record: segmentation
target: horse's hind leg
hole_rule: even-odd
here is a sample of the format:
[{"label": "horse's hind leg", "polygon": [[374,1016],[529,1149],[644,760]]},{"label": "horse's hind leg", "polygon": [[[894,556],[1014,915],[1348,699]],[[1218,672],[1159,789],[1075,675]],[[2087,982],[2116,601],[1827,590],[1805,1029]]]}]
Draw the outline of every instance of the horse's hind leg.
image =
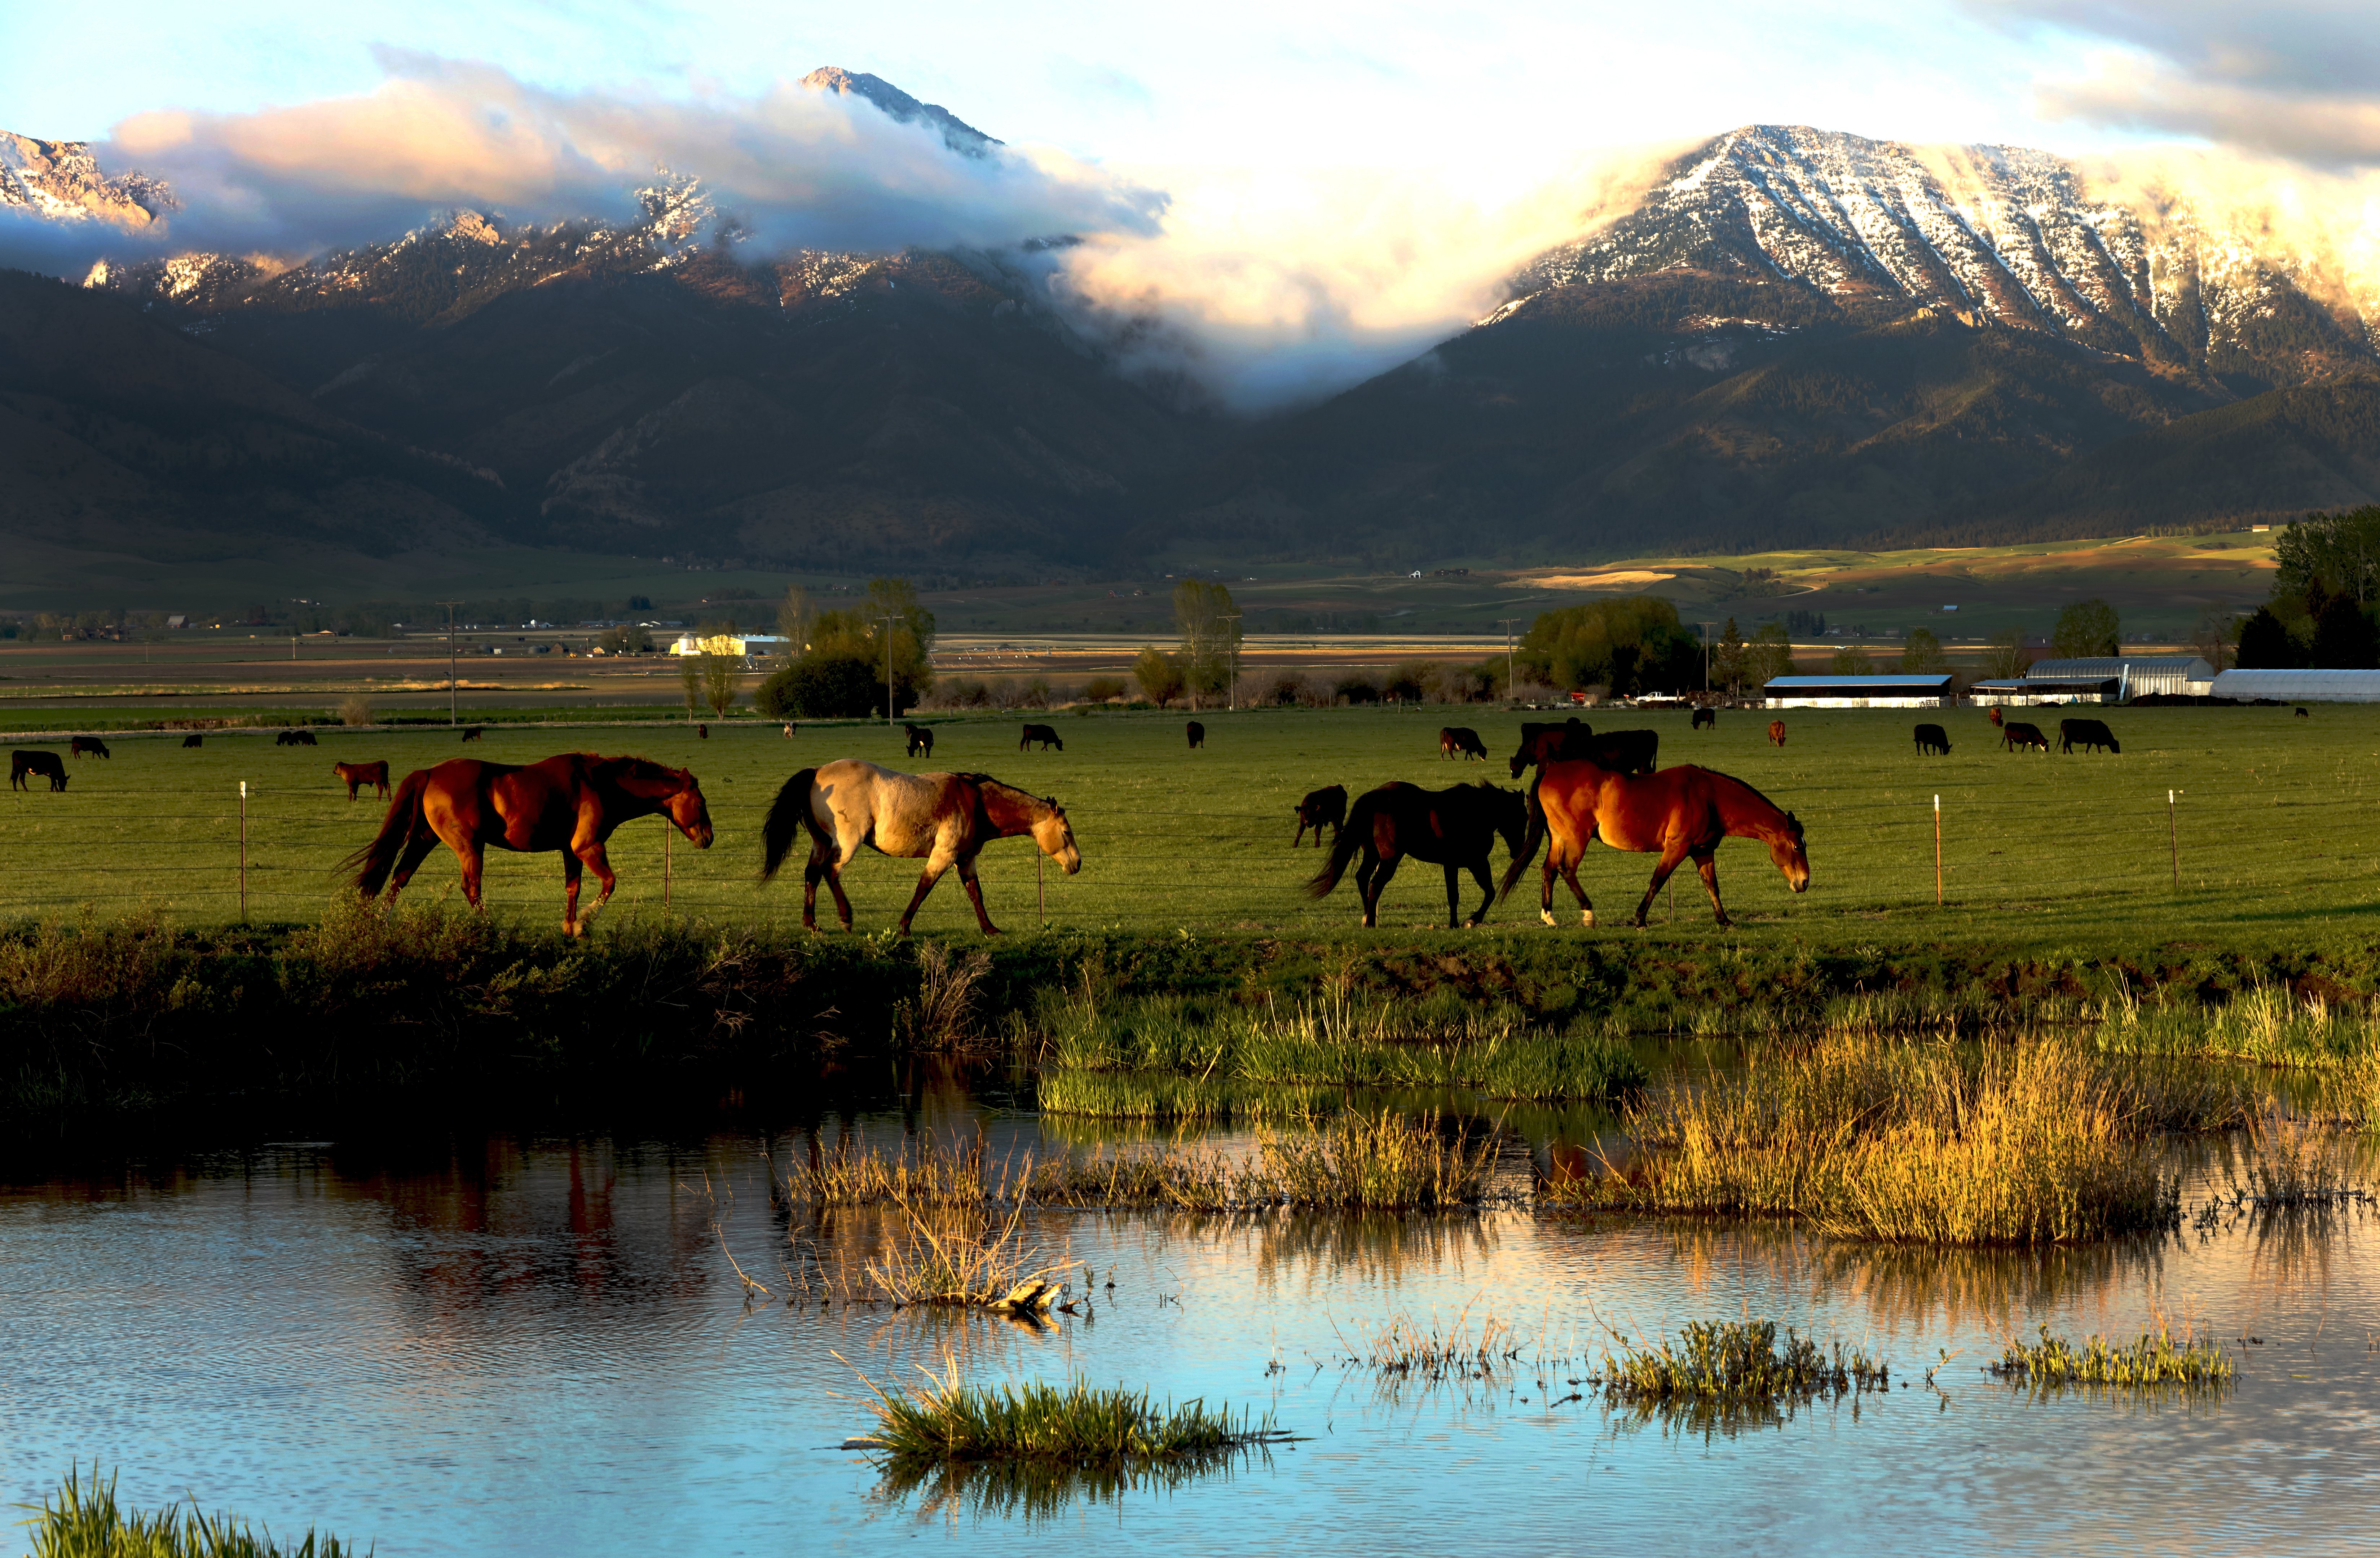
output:
[{"label": "horse's hind leg", "polygon": [[1378,905],[1386,886],[1401,862],[1401,857],[1379,857],[1367,884],[1359,877],[1359,887],[1364,896],[1363,927],[1373,928],[1377,925]]},{"label": "horse's hind leg", "polygon": [[[1636,912],[1634,924],[1641,929],[1645,925],[1650,906],[1670,877],[1687,856],[1688,850],[1682,842],[1672,842],[1665,846],[1656,870]],[[1720,921],[1723,925],[1727,923],[1722,910]],[[1714,903],[1718,902],[1714,887]]]},{"label": "horse's hind leg", "polygon": [[463,891],[468,901],[474,909],[484,911],[482,889],[483,854],[480,846],[474,844],[455,848],[460,866]]}]

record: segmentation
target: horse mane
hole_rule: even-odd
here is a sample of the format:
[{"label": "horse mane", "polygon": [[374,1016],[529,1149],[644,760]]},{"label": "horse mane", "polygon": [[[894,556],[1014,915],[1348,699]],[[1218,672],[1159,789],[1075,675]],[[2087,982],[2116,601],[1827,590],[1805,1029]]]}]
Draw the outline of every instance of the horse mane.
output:
[{"label": "horse mane", "polygon": [[1751,796],[1798,827],[1798,820],[1791,810],[1778,805],[1755,786],[1735,775],[1713,770],[1705,770],[1715,778],[1727,781]]},{"label": "horse mane", "polygon": [[1010,796],[1021,797],[1033,806],[1055,809],[1054,802],[1048,797],[1036,796],[1021,787],[978,772],[955,773],[953,776],[971,783],[981,788],[988,788],[999,791]]}]

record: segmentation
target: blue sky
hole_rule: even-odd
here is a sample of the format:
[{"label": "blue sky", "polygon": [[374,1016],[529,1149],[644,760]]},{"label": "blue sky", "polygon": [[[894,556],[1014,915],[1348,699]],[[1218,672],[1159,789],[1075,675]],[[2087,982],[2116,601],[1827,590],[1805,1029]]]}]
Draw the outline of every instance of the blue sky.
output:
[{"label": "blue sky", "polygon": [[748,93],[826,63],[875,72],[1001,136],[1135,166],[1435,166],[1517,180],[1586,148],[1690,137],[1753,120],[1794,120],[1898,139],[2022,141],[2082,151],[2137,132],[2041,116],[2035,88],[2081,66],[2083,37],[1997,6],[1919,3],[1527,5],[1221,4],[1199,6],[881,0],[867,5],[613,4],[603,0],[468,5],[448,0],[239,0],[215,6],[128,0],[104,6],[51,7],[0,56],[0,125],[41,136],[97,140],[127,115],[171,107],[237,113],[370,91],[382,78],[374,44],[493,64],[541,88],[684,95],[708,87]]}]

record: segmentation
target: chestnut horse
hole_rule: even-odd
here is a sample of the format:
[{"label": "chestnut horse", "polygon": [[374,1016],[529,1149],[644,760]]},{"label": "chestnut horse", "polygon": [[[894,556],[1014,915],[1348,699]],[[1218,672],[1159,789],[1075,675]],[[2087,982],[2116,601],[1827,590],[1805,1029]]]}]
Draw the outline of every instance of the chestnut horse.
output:
[{"label": "chestnut horse", "polygon": [[797,832],[807,829],[814,846],[805,871],[804,925],[814,930],[819,882],[827,881],[844,929],[852,929],[853,910],[839,879],[863,845],[895,858],[925,858],[927,864],[898,927],[906,935],[922,902],[941,876],[955,866],[984,935],[1001,933],[988,918],[976,870],[977,855],[993,839],[1026,834],[1069,875],[1078,872],[1082,860],[1064,811],[1053,798],[1041,798],[980,773],[906,774],[847,758],[797,772],[782,787],[763,822],[763,882],[773,879],[793,847]]},{"label": "chestnut horse", "polygon": [[566,934],[582,935],[587,921],[577,913],[582,864],[594,872],[602,889],[594,909],[608,902],[616,882],[603,846],[622,822],[661,811],[698,848],[709,848],[714,835],[706,803],[694,775],[639,758],[567,752],[525,766],[457,758],[409,774],[400,783],[378,835],[341,864],[365,898],[377,897],[384,882],[393,900],[437,843],[443,841],[458,858],[465,897],[476,909],[482,907],[483,848],[564,853]]},{"label": "chestnut horse", "polygon": [[1404,856],[1444,866],[1449,928],[1456,928],[1459,910],[1459,870],[1468,869],[1486,894],[1479,910],[1461,924],[1477,926],[1498,896],[1491,871],[1490,850],[1500,834],[1517,861],[1531,812],[1526,797],[1486,783],[1433,792],[1404,782],[1390,782],[1364,794],[1351,807],[1345,827],[1336,834],[1328,863],[1307,886],[1317,898],[1331,893],[1359,847],[1365,858],[1355,872],[1365,928],[1375,926],[1379,896]]},{"label": "chestnut horse", "polygon": [[1543,869],[1541,918],[1551,926],[1553,882],[1559,872],[1582,906],[1582,925],[1595,926],[1595,911],[1575,873],[1588,842],[1598,837],[1610,847],[1630,852],[1659,852],[1660,859],[1634,919],[1641,928],[1655,896],[1680,863],[1694,858],[1721,926],[1730,925],[1717,886],[1714,852],[1728,836],[1749,836],[1768,844],[1772,858],[1795,894],[1806,891],[1810,875],[1802,824],[1742,780],[1694,765],[1678,765],[1648,776],[1614,773],[1588,761],[1563,761],[1545,765],[1535,796],[1526,846],[1515,852],[1502,887],[1508,895],[1548,833],[1553,840]]}]

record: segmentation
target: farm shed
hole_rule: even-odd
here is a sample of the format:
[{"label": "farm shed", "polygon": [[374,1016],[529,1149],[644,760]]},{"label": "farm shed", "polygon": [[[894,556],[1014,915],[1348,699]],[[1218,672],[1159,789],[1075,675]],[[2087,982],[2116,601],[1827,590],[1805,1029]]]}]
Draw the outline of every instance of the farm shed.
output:
[{"label": "farm shed", "polygon": [[1953,706],[1957,701],[1949,674],[1866,675],[1863,676],[1798,676],[1771,678],[1763,688],[1763,705],[1768,708],[1930,708]]},{"label": "farm shed", "polygon": [[2066,701],[2122,702],[2145,694],[2207,696],[2216,671],[2204,658],[2193,655],[2134,656],[2044,660],[2034,664],[2022,678],[1979,681],[1973,689],[1977,702],[2022,706]]},{"label": "farm shed", "polygon": [[2222,671],[2214,680],[2213,694],[2244,702],[2260,700],[2291,702],[2380,702],[2380,670],[2316,669],[2237,669]]}]

